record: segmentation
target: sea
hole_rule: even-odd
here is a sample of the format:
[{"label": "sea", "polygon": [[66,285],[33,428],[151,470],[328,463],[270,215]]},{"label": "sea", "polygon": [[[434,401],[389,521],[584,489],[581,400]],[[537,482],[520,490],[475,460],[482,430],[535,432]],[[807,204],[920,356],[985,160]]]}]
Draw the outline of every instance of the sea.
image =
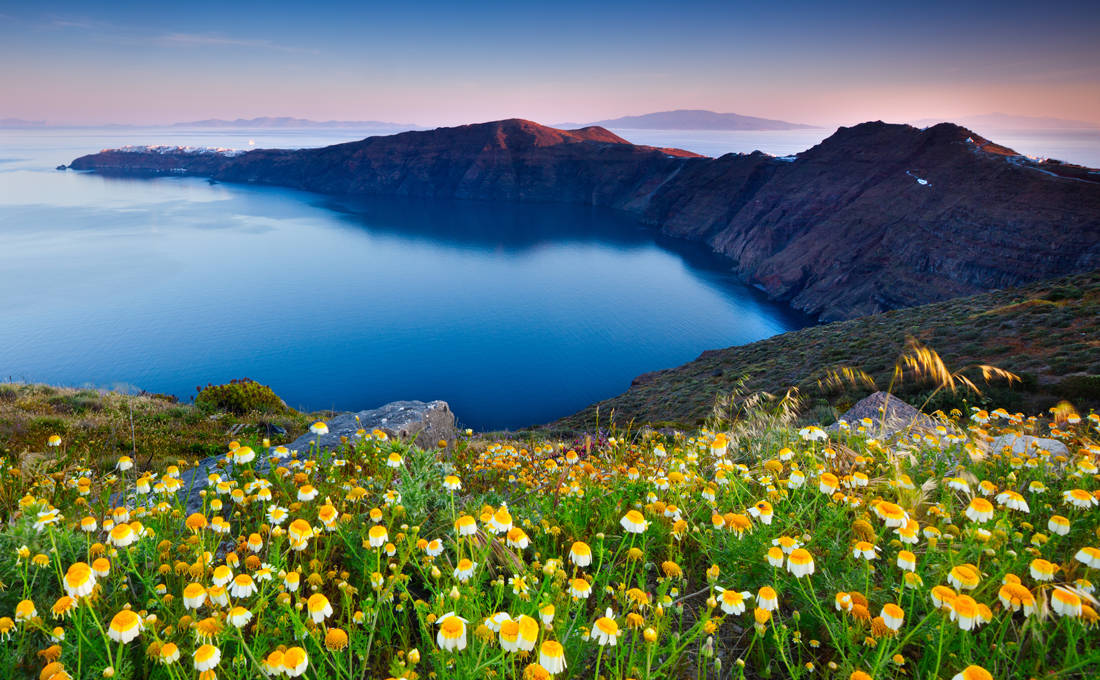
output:
[{"label": "sea", "polygon": [[[129,145],[159,144],[243,149],[316,147],[398,129],[0,129],[0,380],[166,393],[187,401],[203,386],[245,377],[270,385],[291,406],[305,410],[362,410],[400,399],[447,400],[461,425],[484,431],[550,422],[627,389],[635,375],[688,362],[707,349],[749,343],[813,323],[736,279],[729,261],[699,244],[667,239],[617,212],[589,207],[450,201],[337,198],[284,189],[215,183],[197,178],[115,178],[54,169],[86,153]],[[635,143],[680,147],[708,155],[759,150],[776,155],[796,153],[816,144],[832,131],[749,132],[614,131]],[[1100,166],[1100,133],[1077,138],[1029,133],[1016,139],[992,137],[1022,152]]]}]

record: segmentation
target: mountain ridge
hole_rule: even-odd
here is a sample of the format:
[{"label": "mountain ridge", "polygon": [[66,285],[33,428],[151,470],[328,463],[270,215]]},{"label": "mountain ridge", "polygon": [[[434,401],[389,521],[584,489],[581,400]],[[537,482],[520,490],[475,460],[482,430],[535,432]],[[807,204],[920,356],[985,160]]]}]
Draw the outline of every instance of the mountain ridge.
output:
[{"label": "mountain ridge", "polygon": [[625,211],[667,235],[702,242],[731,258],[736,273],[774,298],[825,321],[849,318],[1100,268],[1100,172],[1078,166],[1031,160],[959,126],[944,123],[924,130],[876,121],[839,129],[823,142],[794,156],[778,158],[758,152],[709,158],[691,152],[635,145],[599,126],[564,131],[521,119],[508,120],[373,137],[317,149],[285,150],[262,149],[234,154],[171,149],[107,151],[73,160],[72,168],[124,175],[195,175],[223,181],[277,185],[331,194],[379,195],[590,204]]}]

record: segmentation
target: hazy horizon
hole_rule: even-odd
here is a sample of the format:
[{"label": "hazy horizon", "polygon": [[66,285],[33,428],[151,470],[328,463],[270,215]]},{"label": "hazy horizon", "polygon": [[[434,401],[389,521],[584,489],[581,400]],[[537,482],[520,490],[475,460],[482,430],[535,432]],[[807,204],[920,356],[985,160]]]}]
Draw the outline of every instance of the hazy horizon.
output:
[{"label": "hazy horizon", "polygon": [[[437,127],[491,122],[505,118],[466,121],[462,123],[429,124],[407,121],[383,121],[366,117],[355,120],[320,120],[291,115],[242,117],[208,117],[191,120],[163,121],[150,123],[112,122],[91,123],[82,121],[56,122],[45,120],[31,120],[5,116],[0,111],[0,129],[52,129],[161,128],[186,127],[193,124],[213,130],[246,129],[260,129],[264,126],[250,127],[244,124],[254,121],[279,121],[284,120],[303,121],[299,128],[312,127],[319,129],[354,129],[369,125],[382,129],[400,129],[427,130]],[[999,112],[982,114],[946,115],[883,121],[890,123],[905,123],[920,127],[942,122],[958,123],[966,126],[972,121],[995,131],[1050,131],[1100,130],[1100,124],[1050,116],[1024,116]],[[554,121],[534,120],[539,124],[560,127],[600,124],[607,124],[619,118],[636,118],[651,114],[674,113],[669,111],[628,114],[598,121]],[[802,124],[805,128],[831,130],[841,125],[816,125],[811,122],[786,120],[781,122]],[[270,126],[271,130],[296,129],[294,124]],[[723,115],[731,114],[752,117],[738,112],[708,112]],[[852,125],[869,121],[851,121],[842,125]],[[629,126],[609,126],[618,129],[633,129]],[[687,131],[692,128],[673,128]],[[638,129],[660,129],[648,127]],[[754,131],[751,127],[744,131]]]},{"label": "hazy horizon", "polygon": [[933,2],[901,7],[862,2],[834,4],[788,3],[776,8],[740,3],[687,2],[670,9],[653,3],[559,3],[552,8],[485,1],[475,7],[426,2],[413,9],[339,2],[308,6],[238,3],[226,7],[205,0],[180,5],[119,2],[97,9],[75,1],[0,6],[0,54],[11,67],[0,74],[0,118],[43,120],[52,125],[161,125],[212,118],[295,117],[317,120],[375,120],[429,127],[520,117],[547,123],[600,120],[690,107],[834,128],[868,120],[952,119],[991,113],[1073,119],[1100,125],[1100,44],[1093,39],[1100,22],[1100,4],[980,2],[964,6]]}]

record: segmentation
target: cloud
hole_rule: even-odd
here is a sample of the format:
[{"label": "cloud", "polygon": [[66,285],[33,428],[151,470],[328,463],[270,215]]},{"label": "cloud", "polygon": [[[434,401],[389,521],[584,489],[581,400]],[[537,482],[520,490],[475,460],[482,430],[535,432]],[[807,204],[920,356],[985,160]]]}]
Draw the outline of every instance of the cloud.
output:
[{"label": "cloud", "polygon": [[273,40],[232,36],[216,33],[159,32],[154,29],[145,29],[140,27],[123,25],[81,17],[52,17],[41,27],[53,30],[75,30],[84,32],[86,36],[118,43],[134,45],[146,45],[167,48],[217,47],[236,48],[245,48],[293,53],[320,54],[319,50],[297,46],[282,44]]},{"label": "cloud", "polygon": [[109,30],[114,29],[113,25],[107,22],[75,18],[54,18],[48,22],[47,27],[63,29],[74,29],[98,31]]},{"label": "cloud", "polygon": [[272,50],[295,53],[307,53],[318,54],[318,50],[280,44],[266,39],[257,39],[239,38],[214,34],[174,33],[170,33],[150,38],[153,43],[165,46],[206,46],[243,47]]}]

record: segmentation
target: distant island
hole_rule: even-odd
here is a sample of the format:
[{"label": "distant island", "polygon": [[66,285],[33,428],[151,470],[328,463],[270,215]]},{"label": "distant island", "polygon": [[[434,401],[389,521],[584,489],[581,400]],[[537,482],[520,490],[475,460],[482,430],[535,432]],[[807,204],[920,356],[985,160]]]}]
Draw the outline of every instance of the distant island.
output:
[{"label": "distant island", "polygon": [[46,127],[46,122],[42,120],[26,120],[20,118],[9,117],[5,118],[0,118],[0,128],[15,129],[25,129],[29,128],[33,129]]},{"label": "distant island", "polygon": [[334,120],[322,121],[293,117],[259,117],[247,119],[241,118],[230,120],[216,118],[163,124],[134,124],[112,123],[95,125],[87,124],[69,124],[53,123],[43,120],[29,120],[12,117],[0,118],[0,129],[89,129],[108,128],[112,129],[181,128],[248,129],[337,129],[360,130],[421,130],[425,127],[412,124],[372,120],[360,121]]},{"label": "distant island", "polygon": [[174,123],[170,127],[201,128],[271,128],[275,129],[290,128],[321,128],[372,129],[377,128],[411,130],[425,129],[411,124],[371,120],[363,121],[340,121],[336,120],[318,121],[294,117],[257,117],[249,119],[238,118],[233,120],[217,119],[208,119]]},{"label": "distant island", "polygon": [[814,129],[818,126],[802,124],[730,113],[719,113],[707,110],[691,109],[672,110],[641,115],[627,116],[584,124],[565,123],[557,127],[570,128],[590,126],[625,129],[701,130],[720,131],[769,131],[807,129]]},{"label": "distant island", "polygon": [[823,320],[851,318],[1100,268],[1100,171],[1053,161],[1035,161],[952,123],[923,129],[874,121],[839,130],[813,148],[793,156],[775,157],[759,152],[710,158],[679,150],[636,145],[601,127],[561,130],[518,119],[501,121],[382,136],[315,149],[246,151],[171,147],[138,147],[100,152],[74,160],[71,168],[125,176],[175,175],[208,177],[220,181],[276,185],[336,195],[382,195],[598,205],[621,210],[670,236],[702,242],[730,258],[736,274],[776,299]]}]

